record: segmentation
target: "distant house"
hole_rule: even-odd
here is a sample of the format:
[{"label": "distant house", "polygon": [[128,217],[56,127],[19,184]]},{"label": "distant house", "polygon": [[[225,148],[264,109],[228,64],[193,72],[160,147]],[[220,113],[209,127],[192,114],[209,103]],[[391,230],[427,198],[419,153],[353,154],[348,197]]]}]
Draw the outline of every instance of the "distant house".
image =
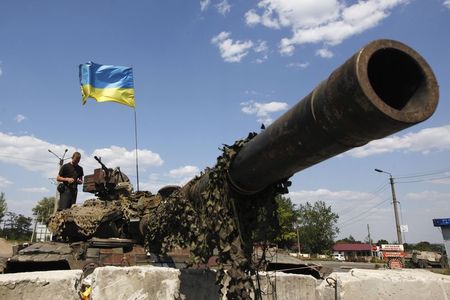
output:
[{"label": "distant house", "polygon": [[45,223],[37,223],[36,228],[36,241],[40,241],[41,242],[46,241],[50,241],[51,239],[51,233],[48,229]]},{"label": "distant house", "polygon": [[333,251],[333,255],[343,254],[346,260],[351,260],[349,261],[360,259],[370,259],[371,253],[371,247],[369,244],[355,243],[338,243],[340,244],[335,244],[332,249]]}]

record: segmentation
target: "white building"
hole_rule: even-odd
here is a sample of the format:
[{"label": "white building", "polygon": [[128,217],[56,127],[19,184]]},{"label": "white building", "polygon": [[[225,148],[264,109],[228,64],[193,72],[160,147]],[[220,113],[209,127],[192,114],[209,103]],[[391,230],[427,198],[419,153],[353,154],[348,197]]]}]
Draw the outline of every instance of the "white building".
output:
[{"label": "white building", "polygon": [[41,223],[37,223],[36,228],[36,241],[50,241],[51,239],[51,234],[46,225],[47,224]]}]

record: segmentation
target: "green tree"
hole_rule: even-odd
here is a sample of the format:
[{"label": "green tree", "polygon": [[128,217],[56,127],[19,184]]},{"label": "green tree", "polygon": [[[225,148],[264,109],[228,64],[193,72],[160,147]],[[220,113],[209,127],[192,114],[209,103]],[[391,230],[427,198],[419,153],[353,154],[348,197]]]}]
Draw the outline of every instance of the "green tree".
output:
[{"label": "green tree", "polygon": [[32,218],[23,216],[24,215],[20,214],[17,217],[15,225],[15,229],[17,237],[17,239],[29,239],[29,236],[30,238],[32,232],[31,231]]},{"label": "green tree", "polygon": [[4,233],[9,239],[18,240],[28,240],[31,236],[31,229],[32,218],[26,217],[21,214],[17,214],[12,212],[8,212],[6,221],[5,226]]},{"label": "green tree", "polygon": [[54,210],[55,197],[44,197],[43,199],[39,200],[36,206],[32,209],[33,215],[34,216],[36,217],[38,221],[46,223],[48,219],[53,212]]},{"label": "green tree", "polygon": [[349,235],[349,237],[336,241],[337,244],[342,243],[361,243],[360,241],[356,241],[354,237],[351,235]]},{"label": "green tree", "polygon": [[422,241],[418,243],[417,243],[412,247],[414,250],[425,251],[433,251],[433,249],[430,243],[426,241]]},{"label": "green tree", "polygon": [[383,244],[389,244],[389,242],[388,241],[384,239],[379,239],[381,240],[378,240],[376,244],[377,246],[381,246]]},{"label": "green tree", "polygon": [[275,241],[279,247],[284,248],[291,248],[296,241],[297,234],[295,226],[297,221],[298,214],[295,208],[295,204],[292,203],[291,199],[280,195],[275,198],[277,205],[277,211],[279,227],[279,234],[276,236]]},{"label": "green tree", "polygon": [[1,192],[0,195],[0,223],[2,223],[4,218],[7,211],[7,205],[5,197],[3,192]]},{"label": "green tree", "polygon": [[324,201],[317,201],[312,205],[308,202],[305,204],[300,206],[298,210],[300,226],[300,240],[304,250],[314,253],[322,254],[330,249],[334,243],[335,236],[339,233],[339,229],[336,225],[339,216],[331,211],[331,206],[327,206]]}]

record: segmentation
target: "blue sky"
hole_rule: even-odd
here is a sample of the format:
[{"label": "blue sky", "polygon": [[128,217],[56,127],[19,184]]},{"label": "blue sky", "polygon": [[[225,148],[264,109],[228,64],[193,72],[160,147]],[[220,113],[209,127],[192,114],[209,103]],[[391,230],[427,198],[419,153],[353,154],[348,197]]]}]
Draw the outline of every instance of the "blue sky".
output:
[{"label": "blue sky", "polygon": [[[82,107],[77,65],[88,61],[133,67],[135,80],[141,189],[155,191],[166,184],[183,184],[206,167],[214,165],[222,143],[230,144],[275,119],[305,96],[321,81],[365,44],[375,39],[386,38],[398,40],[417,50],[431,64],[440,85],[440,103],[434,115],[423,123],[305,170],[293,177],[289,195],[295,204],[323,200],[339,213],[340,238],[350,235],[362,240],[367,236],[367,223],[374,239],[396,240],[393,212],[387,174],[374,173],[373,168],[385,169],[396,178],[397,197],[401,204],[402,223],[408,225],[410,231],[405,234],[406,242],[442,241],[440,230],[432,226],[431,218],[450,217],[450,59],[450,0],[381,0],[355,1],[266,0],[260,1],[227,0],[177,1],[34,1],[4,0],[0,5],[0,191],[4,191],[10,211],[29,215],[38,200],[55,194],[55,186],[51,179],[56,176],[58,160],[47,149],[61,155],[65,149],[81,151],[85,174],[90,174],[97,165],[92,157],[99,154],[110,167],[120,166],[135,183],[134,156],[134,111],[126,106],[114,103],[100,103],[90,100]],[[78,201],[89,198],[89,194],[80,193]]]}]

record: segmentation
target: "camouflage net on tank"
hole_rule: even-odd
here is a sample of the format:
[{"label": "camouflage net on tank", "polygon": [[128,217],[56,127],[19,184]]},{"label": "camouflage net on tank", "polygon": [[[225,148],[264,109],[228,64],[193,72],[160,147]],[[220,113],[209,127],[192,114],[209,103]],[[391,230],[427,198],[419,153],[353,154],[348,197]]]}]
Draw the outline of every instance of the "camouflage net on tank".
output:
[{"label": "camouflage net on tank", "polygon": [[273,239],[279,228],[276,212],[275,196],[287,192],[288,181],[283,181],[268,187],[263,191],[255,195],[245,196],[235,193],[228,184],[227,173],[232,159],[245,144],[257,134],[251,132],[247,139],[237,141],[233,146],[224,145],[222,149],[223,155],[218,157],[216,166],[211,169],[206,169],[204,173],[192,180],[188,185],[193,185],[203,176],[209,176],[209,185],[202,194],[200,199],[185,199],[181,190],[174,193],[156,208],[149,218],[146,241],[150,250],[167,252],[175,246],[190,247],[192,264],[206,264],[209,258],[213,256],[213,250],[218,249],[218,268],[217,283],[222,289],[224,282],[225,268],[230,279],[227,288],[227,299],[250,299],[253,292],[256,298],[258,293],[253,284],[251,276],[255,274],[256,266],[252,261],[253,245],[258,242],[265,242]]},{"label": "camouflage net on tank", "polygon": [[57,212],[49,218],[48,229],[55,235],[61,235],[64,231],[66,224],[73,222],[77,227],[77,232],[85,237],[89,237],[93,235],[101,223],[109,216],[113,214],[121,214],[121,202],[119,201],[106,202],[100,200],[92,199],[87,201],[81,206],[74,206],[68,209]]}]

